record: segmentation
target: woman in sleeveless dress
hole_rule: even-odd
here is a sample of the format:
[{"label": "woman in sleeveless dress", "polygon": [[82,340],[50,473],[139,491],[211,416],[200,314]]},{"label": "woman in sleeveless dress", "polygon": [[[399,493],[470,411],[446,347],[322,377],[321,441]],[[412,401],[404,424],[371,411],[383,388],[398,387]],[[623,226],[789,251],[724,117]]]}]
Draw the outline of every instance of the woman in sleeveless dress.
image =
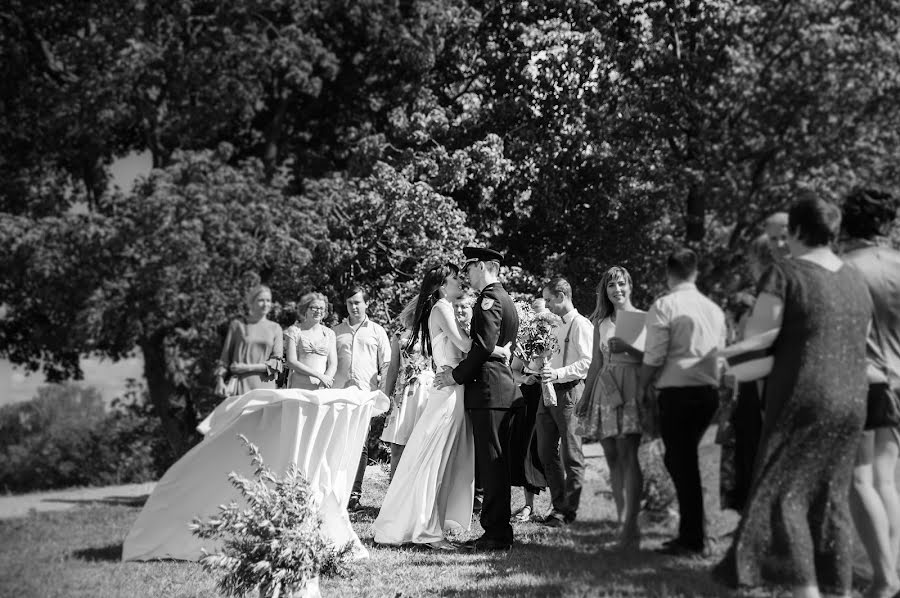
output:
[{"label": "woman in sleeveless dress", "polygon": [[641,399],[638,395],[638,380],[643,353],[616,336],[616,317],[623,312],[645,313],[631,305],[631,297],[633,288],[631,276],[625,268],[614,266],[605,272],[597,289],[597,305],[591,319],[595,326],[594,343],[594,357],[586,378],[585,393],[590,399],[585,405],[597,431],[610,469],[611,486],[621,528],[619,532],[619,548],[624,549],[638,549],[640,538],[638,519],[643,482],[638,455],[645,416]]},{"label": "woman in sleeveless dress", "polygon": [[[375,543],[397,545],[412,543],[439,550],[455,550],[455,546],[444,539],[445,529],[468,530],[471,523],[474,492],[474,447],[471,427],[464,413],[463,386],[456,385],[440,389],[429,388],[424,410],[413,430],[375,522]],[[416,332],[424,355],[432,357],[436,369],[456,366],[471,346],[471,341],[456,322],[451,301],[462,293],[456,265],[447,264],[432,268],[426,273],[419,292],[414,319]]]},{"label": "woman in sleeveless dress", "polygon": [[335,334],[331,329],[323,325],[322,321],[327,314],[327,298],[320,293],[313,292],[303,295],[299,300],[297,310],[298,322],[288,328],[284,333],[285,356],[286,365],[290,372],[287,388],[310,390],[332,387],[337,365]]},{"label": "woman in sleeveless dress", "polygon": [[[391,461],[390,477],[392,481],[408,440],[427,403],[427,397],[434,378],[434,373],[431,367],[431,360],[422,354],[421,344],[416,337],[413,320],[417,301],[414,297],[397,317],[402,329],[397,331],[391,338],[391,362],[388,370],[385,391],[391,399],[392,406],[380,439],[390,446]],[[413,341],[412,347],[408,348],[411,340]]]}]

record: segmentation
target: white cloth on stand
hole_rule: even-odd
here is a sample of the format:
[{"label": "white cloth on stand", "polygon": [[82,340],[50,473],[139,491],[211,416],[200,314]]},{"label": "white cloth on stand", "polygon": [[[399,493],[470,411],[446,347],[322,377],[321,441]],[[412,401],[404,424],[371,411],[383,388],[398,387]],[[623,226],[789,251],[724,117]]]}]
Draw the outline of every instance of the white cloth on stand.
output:
[{"label": "white cloth on stand", "polygon": [[173,465],[159,481],[125,540],[122,560],[180,559],[198,561],[202,556],[201,547],[212,553],[220,549],[220,542],[193,537],[188,526],[197,515],[204,519],[218,512],[218,506],[235,500],[242,505],[243,499],[226,477],[233,471],[252,479],[253,470],[247,450],[237,437],[241,433],[258,447],[267,466],[282,476],[293,462],[321,497],[320,512],[326,537],[338,547],[352,542],[355,558],[366,558],[369,554],[353,530],[346,510],[363,443],[367,436],[370,418],[388,408],[390,400],[381,392],[350,388],[311,391],[297,389],[281,390],[260,389],[251,391],[234,400],[225,400],[207,420],[210,424],[206,437]]}]

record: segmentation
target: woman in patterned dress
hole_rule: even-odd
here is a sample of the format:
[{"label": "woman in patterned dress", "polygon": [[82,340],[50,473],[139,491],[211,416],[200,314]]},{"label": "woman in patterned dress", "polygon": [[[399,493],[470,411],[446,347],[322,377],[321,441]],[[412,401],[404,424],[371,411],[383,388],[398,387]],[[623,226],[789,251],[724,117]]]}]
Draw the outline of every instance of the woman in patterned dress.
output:
[{"label": "woman in patterned dress", "polygon": [[335,333],[321,322],[327,316],[328,303],[326,297],[320,293],[310,292],[300,298],[297,309],[298,321],[285,331],[285,360],[290,373],[287,387],[308,390],[332,387],[337,364]]},{"label": "woman in patterned dress", "polygon": [[433,381],[434,373],[429,359],[422,354],[420,341],[416,341],[409,347],[410,338],[415,335],[414,321],[416,298],[412,299],[398,316],[398,321],[402,328],[393,335],[391,341],[391,360],[387,375],[385,391],[391,399],[392,407],[380,438],[382,442],[389,443],[391,459],[390,479],[392,479],[413,429],[424,409],[429,389]]},{"label": "woman in patterned dress", "polygon": [[599,436],[609,466],[611,486],[620,524],[619,545],[620,549],[636,549],[641,541],[638,520],[643,482],[638,456],[642,430],[643,411],[638,391],[638,379],[643,353],[616,336],[616,316],[623,312],[643,313],[631,304],[632,280],[627,270],[619,266],[614,266],[605,272],[597,289],[596,307],[590,318],[594,325],[594,355],[586,378],[584,396],[588,397],[580,412],[584,414],[588,431]]}]

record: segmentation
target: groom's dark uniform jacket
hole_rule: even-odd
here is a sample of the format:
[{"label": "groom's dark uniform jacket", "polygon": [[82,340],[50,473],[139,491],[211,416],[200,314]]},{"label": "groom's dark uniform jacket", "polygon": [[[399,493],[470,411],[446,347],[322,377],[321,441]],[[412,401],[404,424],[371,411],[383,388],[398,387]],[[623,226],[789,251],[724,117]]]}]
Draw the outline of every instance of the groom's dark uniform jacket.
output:
[{"label": "groom's dark uniform jacket", "polygon": [[490,355],[495,347],[515,343],[519,322],[514,303],[500,283],[496,282],[484,287],[473,307],[473,314],[470,327],[472,346],[466,357],[452,372],[455,382],[465,385],[464,402],[466,409],[507,409],[518,406],[522,401],[520,392],[514,381],[511,369],[503,358]]}]

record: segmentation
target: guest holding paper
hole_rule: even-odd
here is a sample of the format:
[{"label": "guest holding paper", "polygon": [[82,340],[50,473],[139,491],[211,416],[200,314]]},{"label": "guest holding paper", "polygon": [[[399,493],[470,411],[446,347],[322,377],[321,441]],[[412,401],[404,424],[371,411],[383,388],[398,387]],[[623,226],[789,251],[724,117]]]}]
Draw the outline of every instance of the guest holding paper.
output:
[{"label": "guest holding paper", "polygon": [[680,520],[678,536],[664,545],[660,552],[675,555],[703,555],[708,553],[703,495],[698,458],[699,443],[717,409],[719,372],[716,351],[725,344],[726,333],[725,316],[721,308],[699,291],[695,284],[698,272],[697,255],[690,249],[675,250],[668,258],[666,266],[669,293],[655,301],[647,316],[646,344],[637,395],[642,397],[654,377],[659,393],[660,430],[665,449],[664,462],[672,478],[679,504]]},{"label": "guest holding paper", "polygon": [[775,330],[774,359],[765,389],[765,414],[754,479],[743,515],[727,556],[717,569],[719,577],[737,586],[786,585],[793,588],[794,597],[818,598],[821,590],[841,596],[850,596],[853,555],[848,500],[855,456],[866,415],[866,337],[873,306],[866,283],[859,271],[845,265],[829,248],[838,233],[841,217],[838,208],[824,200],[807,196],[790,207],[788,241],[793,259],[776,262],[761,278],[755,308],[745,331],[748,338]]},{"label": "guest holding paper", "polygon": [[638,454],[644,420],[642,398],[638,393],[640,365],[643,357],[644,325],[645,312],[636,309],[631,302],[632,279],[626,268],[614,266],[605,272],[598,286],[596,308],[589,318],[594,326],[593,357],[585,382],[585,400],[580,411],[598,433],[610,471],[610,480],[620,526],[618,543],[621,549],[638,549],[640,540],[638,520],[643,483]]}]

